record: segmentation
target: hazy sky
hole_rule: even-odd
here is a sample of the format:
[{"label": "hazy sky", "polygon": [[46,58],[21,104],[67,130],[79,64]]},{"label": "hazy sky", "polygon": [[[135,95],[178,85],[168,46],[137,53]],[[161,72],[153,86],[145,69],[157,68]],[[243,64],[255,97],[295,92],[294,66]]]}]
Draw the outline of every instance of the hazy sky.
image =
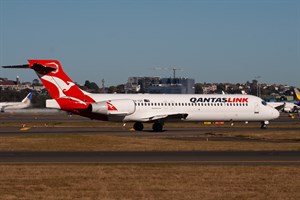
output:
[{"label": "hazy sky", "polygon": [[[155,76],[168,77],[172,76],[172,71],[164,70],[152,70],[156,67],[168,67],[173,66],[184,69],[177,72],[177,76],[194,78],[198,82],[221,82],[242,83],[252,80],[261,75],[260,82],[269,83],[285,84],[300,87],[300,0],[182,0],[130,0],[108,1],[89,0],[0,0],[0,65],[26,64],[28,59],[58,59],[74,82],[82,83],[88,79],[99,84],[104,77],[106,86],[126,83],[128,76]],[[17,70],[0,68],[0,77],[7,77],[13,80],[18,74],[22,81],[30,81],[37,77],[32,70]]]}]

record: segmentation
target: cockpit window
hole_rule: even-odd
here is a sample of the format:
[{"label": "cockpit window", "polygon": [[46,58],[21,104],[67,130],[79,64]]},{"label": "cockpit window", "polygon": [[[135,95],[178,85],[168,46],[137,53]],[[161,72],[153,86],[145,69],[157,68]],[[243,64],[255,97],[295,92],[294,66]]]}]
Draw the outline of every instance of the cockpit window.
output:
[{"label": "cockpit window", "polygon": [[262,101],[261,103],[266,106],[267,105],[266,101]]}]

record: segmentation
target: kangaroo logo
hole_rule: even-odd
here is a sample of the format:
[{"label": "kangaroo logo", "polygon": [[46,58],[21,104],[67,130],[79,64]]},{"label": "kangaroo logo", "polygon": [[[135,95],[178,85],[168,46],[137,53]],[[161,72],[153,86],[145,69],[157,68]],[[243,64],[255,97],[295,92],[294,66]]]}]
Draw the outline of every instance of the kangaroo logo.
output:
[{"label": "kangaroo logo", "polygon": [[58,89],[59,93],[59,97],[62,97],[66,95],[64,93],[69,91],[75,84],[75,83],[69,81],[65,82],[61,79],[57,77],[45,75],[46,76],[41,77],[42,79],[51,83],[54,84],[57,89]]},{"label": "kangaroo logo", "polygon": [[68,92],[66,91],[70,90],[71,87],[75,85],[75,83],[69,81],[68,80],[66,85],[65,83],[66,88],[62,88],[63,92]]},{"label": "kangaroo logo", "polygon": [[108,110],[111,111],[117,111],[117,108],[115,106],[108,102],[106,102]]}]

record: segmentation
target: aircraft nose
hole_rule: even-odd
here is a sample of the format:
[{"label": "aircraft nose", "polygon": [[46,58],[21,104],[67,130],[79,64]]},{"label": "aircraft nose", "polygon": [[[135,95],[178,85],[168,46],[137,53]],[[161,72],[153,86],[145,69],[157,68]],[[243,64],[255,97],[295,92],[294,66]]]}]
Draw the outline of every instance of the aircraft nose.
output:
[{"label": "aircraft nose", "polygon": [[273,109],[272,114],[274,118],[275,119],[279,117],[280,115],[279,111],[277,109]]}]

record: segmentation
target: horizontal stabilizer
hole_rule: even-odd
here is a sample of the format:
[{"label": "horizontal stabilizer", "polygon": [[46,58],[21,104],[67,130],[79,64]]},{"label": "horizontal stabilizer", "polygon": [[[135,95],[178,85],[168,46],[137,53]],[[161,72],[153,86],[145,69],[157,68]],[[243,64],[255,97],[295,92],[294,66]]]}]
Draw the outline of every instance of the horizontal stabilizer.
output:
[{"label": "horizontal stabilizer", "polygon": [[2,66],[2,68],[29,68],[29,65],[27,64],[23,64],[25,65],[16,65],[6,66]]},{"label": "horizontal stabilizer", "polygon": [[53,71],[57,70],[57,67],[53,66],[48,66],[36,63],[34,63],[31,67],[32,69],[41,74],[47,74]]},{"label": "horizontal stabilizer", "polygon": [[[48,66],[36,63],[30,63],[30,66],[29,64],[19,65],[3,66],[1,67],[4,68],[31,68],[36,71],[40,73],[45,74],[49,73],[49,72],[57,70],[57,67],[53,66]],[[30,61],[31,62],[35,62],[34,60]]]}]

